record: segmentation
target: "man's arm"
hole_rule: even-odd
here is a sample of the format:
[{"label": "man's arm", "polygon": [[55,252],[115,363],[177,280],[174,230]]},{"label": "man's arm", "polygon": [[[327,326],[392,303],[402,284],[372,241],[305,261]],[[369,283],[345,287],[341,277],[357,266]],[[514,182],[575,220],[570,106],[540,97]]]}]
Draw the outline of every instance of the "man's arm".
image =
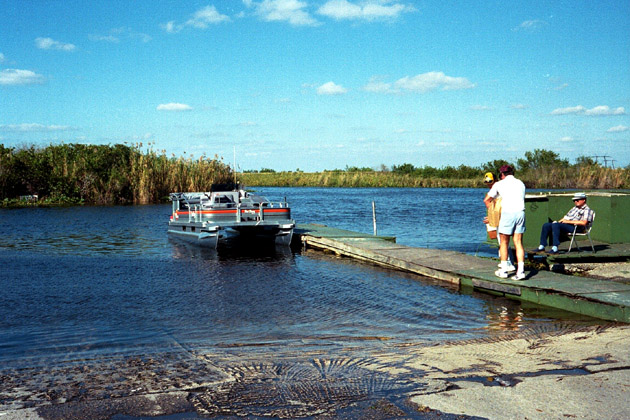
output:
[{"label": "man's arm", "polygon": [[561,223],[575,225],[580,226],[584,226],[588,225],[592,212],[591,212],[587,210],[588,211],[586,211],[580,215],[580,217],[584,217],[584,219],[578,220],[574,219],[570,219],[568,218],[571,213],[572,212],[566,213],[568,214],[563,217],[564,218],[558,221]]},{"label": "man's arm", "polygon": [[483,201],[487,208],[489,208],[491,204],[494,199],[494,198],[487,194]]},{"label": "man's arm", "polygon": [[588,220],[571,220],[563,218],[559,222],[561,223],[575,225],[581,226],[585,226],[588,224]]}]

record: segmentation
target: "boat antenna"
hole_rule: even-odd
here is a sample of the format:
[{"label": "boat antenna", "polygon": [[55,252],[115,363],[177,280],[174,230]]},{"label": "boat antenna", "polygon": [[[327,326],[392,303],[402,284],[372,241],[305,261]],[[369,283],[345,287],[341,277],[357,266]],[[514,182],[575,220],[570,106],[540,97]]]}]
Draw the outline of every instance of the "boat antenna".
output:
[{"label": "boat antenna", "polygon": [[234,144],[233,148],[233,152],[234,168],[234,184],[236,187],[237,183],[237,178],[236,155],[236,148]]}]

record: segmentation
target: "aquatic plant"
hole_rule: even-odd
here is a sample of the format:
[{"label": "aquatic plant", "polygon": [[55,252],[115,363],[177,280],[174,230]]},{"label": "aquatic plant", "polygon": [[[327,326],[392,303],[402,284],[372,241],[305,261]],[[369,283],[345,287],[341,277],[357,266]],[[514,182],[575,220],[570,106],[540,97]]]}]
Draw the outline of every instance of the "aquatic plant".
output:
[{"label": "aquatic plant", "polygon": [[[165,199],[170,192],[208,191],[213,183],[225,183],[235,180],[234,171],[219,157],[167,156],[165,151],[155,151],[151,145],[103,145],[63,144],[44,147],[28,146],[13,148],[0,144],[0,205],[27,205],[18,197],[38,195],[38,203],[61,204],[89,203],[94,204],[155,203]],[[436,168],[429,166],[417,167],[409,163],[387,167],[383,165],[378,169],[354,167],[311,173],[298,170],[278,172],[268,168],[238,174],[237,180],[247,186],[305,187],[310,186],[335,187],[401,187],[424,188],[483,188],[483,173],[490,171],[496,174],[500,166],[510,163],[504,160],[493,160],[476,168],[465,165]],[[630,189],[630,168],[612,168],[600,165],[591,158],[581,156],[573,165],[553,152],[538,149],[527,153],[514,164],[517,176],[524,181],[528,188],[571,189]]]},{"label": "aquatic plant", "polygon": [[[477,167],[473,167],[465,165],[436,168],[429,166],[417,167],[409,163],[394,165],[391,169],[383,167],[379,170],[352,167],[341,170],[326,171],[314,173],[307,173],[300,171],[292,172],[249,171],[239,175],[245,184],[251,186],[280,186],[284,187],[301,186],[345,187],[410,187],[479,188],[483,187],[483,173],[488,172],[498,173],[500,167],[511,162],[503,160],[494,160]],[[526,153],[524,159],[518,159],[516,164],[511,163],[516,169],[516,176],[523,180],[528,188],[570,189],[630,189],[630,168],[612,168],[600,165],[587,157],[579,157],[573,166],[566,159],[562,159],[554,152],[539,149]]]},{"label": "aquatic plant", "polygon": [[49,203],[73,203],[82,202],[94,204],[155,203],[168,196],[169,192],[180,191],[209,190],[213,183],[224,183],[233,179],[233,171],[217,156],[211,159],[204,156],[197,158],[167,157],[165,151],[157,152],[149,145],[144,151],[142,144],[131,146],[118,144],[109,145],[59,144],[42,148],[34,146],[11,148],[0,145],[0,200],[17,198],[26,195],[35,195]]}]

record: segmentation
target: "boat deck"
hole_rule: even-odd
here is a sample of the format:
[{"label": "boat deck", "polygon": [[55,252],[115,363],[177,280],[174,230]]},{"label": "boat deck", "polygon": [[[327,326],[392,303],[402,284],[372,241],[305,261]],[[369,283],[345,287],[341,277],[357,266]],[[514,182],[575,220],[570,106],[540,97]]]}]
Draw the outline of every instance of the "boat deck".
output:
[{"label": "boat deck", "polygon": [[[566,275],[544,270],[526,272],[527,278],[521,281],[497,278],[494,274],[498,261],[453,251],[411,247],[395,244],[395,238],[370,235],[313,224],[298,224],[294,232],[295,236],[307,247],[326,251],[394,269],[401,270],[490,293],[582,314],[602,319],[630,323],[630,284],[619,282]],[[630,258],[630,246],[617,248],[609,245],[608,249],[598,248],[602,244],[596,244],[596,254]],[[549,258],[556,260],[563,258],[563,253]],[[592,258],[589,252],[583,250],[579,253]]]}]

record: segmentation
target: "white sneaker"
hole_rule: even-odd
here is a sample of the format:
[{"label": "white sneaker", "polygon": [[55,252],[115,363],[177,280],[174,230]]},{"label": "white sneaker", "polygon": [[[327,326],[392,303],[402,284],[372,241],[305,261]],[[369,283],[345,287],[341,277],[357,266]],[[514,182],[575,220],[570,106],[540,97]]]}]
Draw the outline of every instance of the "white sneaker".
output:
[{"label": "white sneaker", "polygon": [[508,272],[500,269],[495,271],[495,276],[499,277],[500,278],[508,278]]},{"label": "white sneaker", "polygon": [[517,281],[521,280],[525,280],[526,276],[527,275],[523,272],[521,273],[517,273],[513,278],[512,276],[512,280],[516,280]]},{"label": "white sneaker", "polygon": [[[513,264],[509,264],[505,270],[509,272],[511,272],[516,271],[516,267]],[[497,265],[498,268],[501,268],[502,266],[503,265],[499,262]]]}]

